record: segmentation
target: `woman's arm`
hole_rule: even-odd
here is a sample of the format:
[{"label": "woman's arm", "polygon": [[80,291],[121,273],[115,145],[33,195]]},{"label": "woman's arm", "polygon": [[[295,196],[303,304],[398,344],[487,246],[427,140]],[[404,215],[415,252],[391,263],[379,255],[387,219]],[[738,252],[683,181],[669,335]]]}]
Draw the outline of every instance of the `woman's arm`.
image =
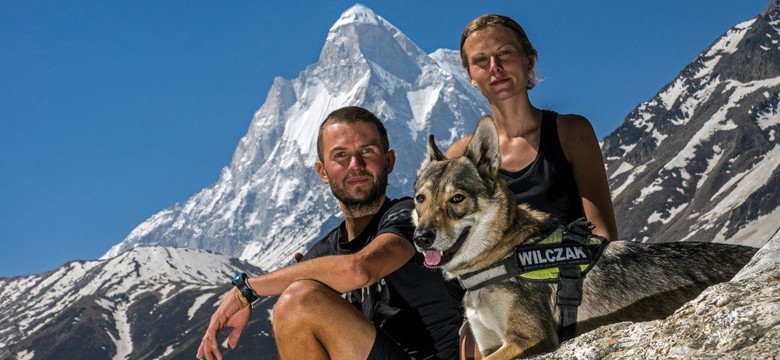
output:
[{"label": "woman's arm", "polygon": [[595,225],[594,234],[602,236],[610,240],[618,240],[618,235],[613,206],[602,155],[595,133],[589,121],[584,117],[577,115],[560,115],[558,121],[559,136],[563,150],[572,166],[576,185],[580,194],[585,215],[589,221]]}]

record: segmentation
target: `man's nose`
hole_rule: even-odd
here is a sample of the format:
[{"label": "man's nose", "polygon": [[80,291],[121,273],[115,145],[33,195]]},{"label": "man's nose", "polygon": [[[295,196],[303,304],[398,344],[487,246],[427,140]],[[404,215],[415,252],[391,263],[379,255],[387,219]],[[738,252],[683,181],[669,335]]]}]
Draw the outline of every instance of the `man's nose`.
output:
[{"label": "man's nose", "polygon": [[356,169],[354,168],[360,169],[364,168],[366,163],[365,159],[363,158],[361,154],[356,154],[352,156],[351,155],[349,166],[350,169]]}]

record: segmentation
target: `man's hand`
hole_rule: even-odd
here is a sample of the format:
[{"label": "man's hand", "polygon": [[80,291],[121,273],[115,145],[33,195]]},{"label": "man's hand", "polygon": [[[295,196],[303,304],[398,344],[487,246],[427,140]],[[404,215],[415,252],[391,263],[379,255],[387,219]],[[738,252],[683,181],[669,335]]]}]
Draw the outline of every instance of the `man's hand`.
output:
[{"label": "man's hand", "polygon": [[232,349],[236,346],[242,333],[248,322],[253,308],[237,289],[233,288],[226,296],[215,313],[212,315],[208,329],[203,337],[196,356],[199,360],[205,358],[209,360],[217,359],[221,360],[222,356],[217,339],[219,333],[227,327],[231,328],[228,338],[228,347]]}]

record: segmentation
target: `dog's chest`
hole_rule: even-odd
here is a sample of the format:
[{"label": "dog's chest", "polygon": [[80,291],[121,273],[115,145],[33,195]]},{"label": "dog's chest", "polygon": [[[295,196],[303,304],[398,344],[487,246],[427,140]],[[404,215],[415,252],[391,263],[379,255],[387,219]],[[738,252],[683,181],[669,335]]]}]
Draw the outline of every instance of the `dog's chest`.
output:
[{"label": "dog's chest", "polygon": [[514,299],[514,295],[510,292],[500,288],[494,288],[490,287],[474,291],[467,291],[464,297],[464,303],[466,310],[466,315],[470,323],[474,324],[478,323],[483,326],[496,330],[505,329],[508,323],[508,318]]}]

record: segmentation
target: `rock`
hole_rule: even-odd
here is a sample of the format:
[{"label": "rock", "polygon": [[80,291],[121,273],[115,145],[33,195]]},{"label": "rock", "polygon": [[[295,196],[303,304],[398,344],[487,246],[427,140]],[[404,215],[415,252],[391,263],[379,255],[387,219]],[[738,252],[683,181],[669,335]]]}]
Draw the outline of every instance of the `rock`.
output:
[{"label": "rock", "polygon": [[780,358],[780,230],[757,253],[754,257],[731,281],[710,287],[666,319],[640,323],[618,323],[599,328],[566,342],[555,352],[537,356],[532,359],[776,359]]}]

